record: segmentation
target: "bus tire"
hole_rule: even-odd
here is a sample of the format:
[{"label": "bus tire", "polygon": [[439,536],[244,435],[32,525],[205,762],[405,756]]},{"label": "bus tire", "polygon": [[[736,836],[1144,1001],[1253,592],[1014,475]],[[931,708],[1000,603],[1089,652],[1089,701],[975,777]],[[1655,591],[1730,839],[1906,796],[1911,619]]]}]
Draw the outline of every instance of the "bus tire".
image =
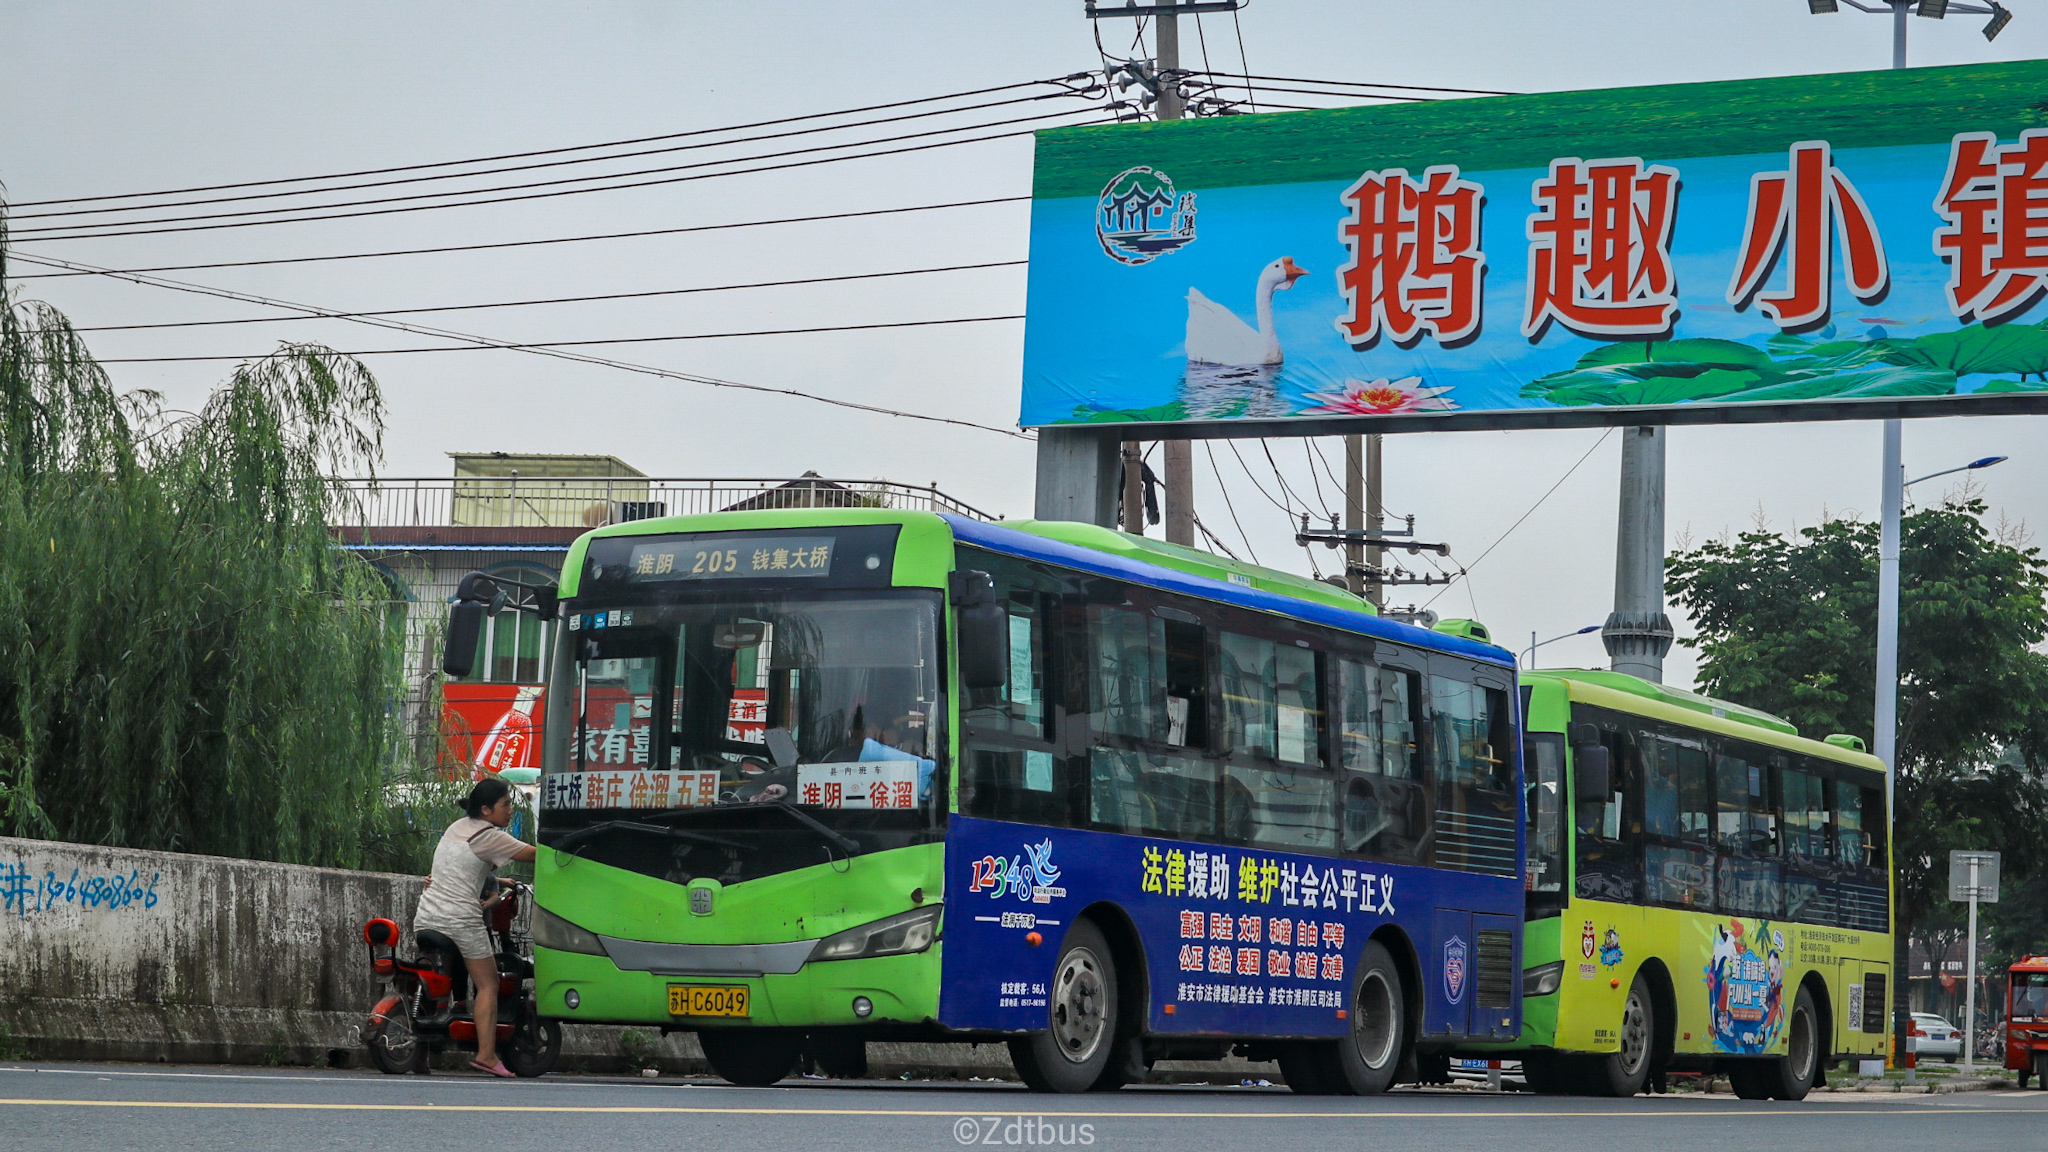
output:
[{"label": "bus tire", "polygon": [[1727,1065],[1727,1074],[1731,1089],[1740,1100],[1763,1100],[1771,1097],[1771,1071],[1768,1060],[1758,1058],[1732,1061]]},{"label": "bus tire", "polygon": [[1525,1051],[1521,1060],[1524,1079],[1530,1091],[1540,1095],[1567,1095],[1571,1093],[1573,1080],[1568,1058],[1555,1052],[1539,1051]]},{"label": "bus tire", "polygon": [[1376,940],[1366,942],[1359,957],[1346,1035],[1336,1042],[1334,1064],[1325,1071],[1331,1089],[1341,1095],[1376,1095],[1384,1092],[1393,1084],[1409,1039],[1406,1034],[1407,1003],[1400,973],[1386,947]]},{"label": "bus tire", "polygon": [[1822,1055],[1828,1044],[1828,1038],[1820,1023],[1820,1017],[1810,991],[1802,986],[1796,996],[1792,1013],[1787,1025],[1787,1055],[1765,1062],[1761,1070],[1769,1098],[1787,1101],[1801,1101],[1822,1077],[1821,1066]]},{"label": "bus tire", "polygon": [[1039,1092],[1076,1093],[1088,1091],[1101,1079],[1117,1047],[1118,999],[1114,962],[1106,939],[1096,926],[1086,919],[1075,922],[1066,936],[1055,965],[1046,1030],[1011,1039],[1008,1044],[1014,1066],[1027,1086]]},{"label": "bus tire", "polygon": [[1657,1014],[1648,981],[1639,972],[1631,983],[1624,1007],[1619,1052],[1590,1058],[1584,1067],[1582,1083],[1589,1095],[1608,1097],[1631,1097],[1641,1092],[1646,1084],[1657,1049]]},{"label": "bus tire", "polygon": [[721,1028],[700,1030],[698,1038],[707,1061],[716,1074],[733,1084],[743,1086],[770,1086],[787,1077],[794,1069],[802,1054],[804,1037],[802,1033],[778,1029],[750,1029]]},{"label": "bus tire", "polygon": [[1281,1074],[1289,1089],[1297,1094],[1319,1096],[1336,1094],[1337,1088],[1330,1080],[1337,1058],[1335,1043],[1307,1041],[1282,1045],[1276,1055]]}]

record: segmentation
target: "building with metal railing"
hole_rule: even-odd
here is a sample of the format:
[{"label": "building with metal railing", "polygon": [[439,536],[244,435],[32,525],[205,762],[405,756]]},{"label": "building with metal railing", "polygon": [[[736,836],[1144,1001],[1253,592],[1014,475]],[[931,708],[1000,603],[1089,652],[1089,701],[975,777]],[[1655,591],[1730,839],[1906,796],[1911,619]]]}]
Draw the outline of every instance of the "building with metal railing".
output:
[{"label": "building with metal railing", "polygon": [[[403,626],[409,705],[415,710],[433,694],[446,609],[461,578],[474,570],[535,583],[557,581],[568,549],[577,537],[597,526],[663,516],[783,508],[887,508],[932,510],[988,520],[996,518],[930,487],[879,480],[830,479],[808,472],[797,478],[663,478],[646,476],[613,456],[453,454],[454,474],[448,477],[336,479],[332,515],[337,544],[370,562],[389,587],[394,629]],[[448,686],[445,722],[461,758],[483,763],[493,755],[486,738],[508,708],[533,707],[554,628],[520,613],[503,613],[488,622],[474,676],[464,687]],[[518,749],[500,748],[499,757],[525,758]]]}]

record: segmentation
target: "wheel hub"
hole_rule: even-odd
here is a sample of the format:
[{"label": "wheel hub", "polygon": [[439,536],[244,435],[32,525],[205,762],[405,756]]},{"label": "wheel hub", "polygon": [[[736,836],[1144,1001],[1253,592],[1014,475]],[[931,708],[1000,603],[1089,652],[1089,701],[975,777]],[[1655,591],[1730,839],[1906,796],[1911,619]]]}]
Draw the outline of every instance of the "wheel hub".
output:
[{"label": "wheel hub", "polygon": [[1393,994],[1381,973],[1373,971],[1362,981],[1357,993],[1352,1014],[1354,1042],[1360,1058],[1369,1069],[1378,1070],[1393,1058],[1398,1027]]},{"label": "wheel hub", "polygon": [[1107,1000],[1100,959],[1088,948],[1075,948],[1063,957],[1055,982],[1051,1014],[1051,1032],[1063,1056],[1074,1064],[1086,1063],[1092,1058],[1102,1041]]}]

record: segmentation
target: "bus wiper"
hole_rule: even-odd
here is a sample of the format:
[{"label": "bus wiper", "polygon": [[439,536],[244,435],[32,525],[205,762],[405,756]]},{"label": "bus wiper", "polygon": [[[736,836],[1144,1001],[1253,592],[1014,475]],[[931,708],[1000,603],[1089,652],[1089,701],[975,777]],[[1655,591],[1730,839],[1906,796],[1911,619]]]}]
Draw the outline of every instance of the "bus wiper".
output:
[{"label": "bus wiper", "polygon": [[830,842],[838,845],[850,856],[860,851],[859,843],[804,812],[789,801],[769,801],[765,806],[779,809],[817,833]]},{"label": "bus wiper", "polygon": [[568,852],[575,846],[601,832],[616,830],[634,831],[674,839],[687,840],[737,850],[743,846],[725,839],[691,831],[628,820],[609,820],[577,829],[565,834],[547,846],[558,852]]}]

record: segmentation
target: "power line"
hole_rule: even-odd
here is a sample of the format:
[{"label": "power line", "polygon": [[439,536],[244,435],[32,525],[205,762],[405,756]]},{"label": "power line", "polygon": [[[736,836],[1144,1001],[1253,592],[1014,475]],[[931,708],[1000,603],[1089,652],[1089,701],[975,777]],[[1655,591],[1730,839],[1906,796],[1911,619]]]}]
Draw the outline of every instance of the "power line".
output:
[{"label": "power line", "polygon": [[[1030,196],[1010,196],[938,204],[842,212],[785,218],[588,235],[369,252],[148,267],[119,270],[123,272],[146,273],[216,269],[452,253],[648,237],[788,224],[817,222],[1030,201]],[[69,271],[9,277],[17,280],[107,275],[99,271]]]},{"label": "power line", "polygon": [[[824,396],[795,389],[745,383],[608,358],[561,348],[518,344],[489,337],[378,317],[349,317],[347,322],[525,352],[535,355],[713,387],[794,397],[838,407],[885,415],[977,429],[1028,441],[1036,439],[1029,434],[961,419],[906,411]],[[139,284],[310,313],[331,313],[335,310],[247,293],[93,266],[54,258],[16,255],[17,259],[43,265],[89,271]]]},{"label": "power line", "polygon": [[1021,82],[930,97],[884,103],[821,113],[813,113],[721,127],[584,145],[501,154],[463,160],[426,163],[311,176],[182,188],[143,193],[116,194],[19,202],[20,207],[144,198],[340,179],[476,164],[634,145],[728,131],[741,130],[904,107],[994,93],[1045,84],[1092,80],[1092,73],[1077,73],[1059,79]]},{"label": "power line", "polygon": [[1202,74],[1230,79],[1255,80],[1289,84],[1309,84],[1330,87],[1367,88],[1385,88],[1405,91],[1438,92],[1485,96],[1518,95],[1523,93],[1493,90],[1481,90],[1439,86],[1425,86],[1366,81],[1350,81],[1292,77],[1281,77],[1242,73],[1228,73],[1206,72]]},{"label": "power line", "polygon": [[[574,165],[591,164],[815,134],[843,131],[908,120],[981,111],[1008,105],[1075,96],[1072,92],[1061,91],[955,108],[929,110],[844,124],[818,126],[766,134],[598,156],[428,176],[243,195],[50,212],[14,213],[14,219],[41,219],[135,212],[302,196],[439,181],[456,180]],[[461,195],[505,189],[463,189],[421,194],[408,199]],[[239,215],[307,210],[348,205],[338,204],[251,210]],[[628,172],[575,177],[549,183],[595,180],[643,173]],[[844,144],[826,145],[814,150],[857,146],[861,140]],[[539,187],[541,183],[506,187]],[[72,224],[64,227],[86,227],[92,225]],[[174,219],[199,219],[212,217],[183,217]],[[965,130],[973,126],[938,131]],[[360,201],[354,203],[376,203],[385,201]]]},{"label": "power line", "polygon": [[1028,265],[1027,259],[973,264],[751,283],[485,303],[390,309],[377,309],[303,316],[277,316],[221,320],[187,321],[81,327],[73,329],[82,333],[225,326],[416,314],[638,299],[712,292],[845,282]]},{"label": "power line", "polygon": [[[1463,566],[1463,571],[1467,574],[1478,565],[1526,520],[1605,443],[1614,430],[1611,426],[1606,430],[1598,441],[1583,455],[1519,518],[1493,542],[1471,563]],[[1422,606],[1426,608],[1449,589],[1447,585]]]},{"label": "power line", "polygon": [[[610,345],[656,343],[714,339],[890,329],[1018,320],[1026,318],[1021,314],[971,317],[794,328],[557,341],[517,342],[427,347],[368,349],[337,354],[354,357],[496,350],[531,350]],[[265,354],[205,355],[97,359],[102,364],[247,361],[261,359]],[[334,319],[358,319],[346,314],[328,314]]]},{"label": "power line", "polygon": [[[940,141],[840,156],[817,157],[727,171],[664,176],[595,187],[563,189],[436,204],[430,204],[208,224],[187,224],[177,227],[126,227],[246,215],[253,213],[222,213],[94,225],[19,230],[14,235],[39,241],[94,239],[126,235],[159,234],[261,226],[477,206],[655,186],[802,167],[970,144],[1032,134],[1038,129],[1023,129],[955,140]],[[983,128],[1006,127],[1101,110],[1090,108],[837,145],[826,148],[850,148]],[[675,172],[721,164],[733,164],[827,149],[817,148],[654,169],[645,172]],[[346,207],[420,198],[396,197],[315,207]],[[514,187],[539,187],[565,181],[552,181]],[[69,232],[53,237],[46,232]],[[614,177],[587,177],[578,179],[608,179]],[[85,232],[81,228],[111,230]]]},{"label": "power line", "polygon": [[1213,451],[1212,441],[1204,441],[1204,448],[1216,479],[1227,510],[1244,546],[1253,563],[1259,563],[1256,553],[1234,509],[1234,504],[1230,498],[1228,487],[1223,481]]}]

